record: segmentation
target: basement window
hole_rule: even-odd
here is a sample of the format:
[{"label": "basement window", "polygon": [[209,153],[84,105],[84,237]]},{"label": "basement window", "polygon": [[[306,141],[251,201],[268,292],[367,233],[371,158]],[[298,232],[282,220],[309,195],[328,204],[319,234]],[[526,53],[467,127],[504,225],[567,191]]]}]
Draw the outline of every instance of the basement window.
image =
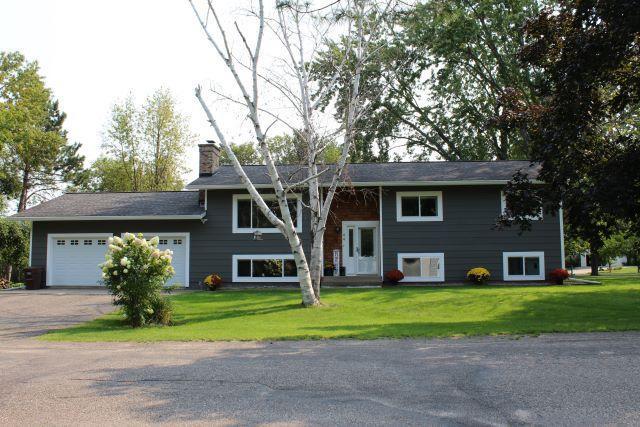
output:
[{"label": "basement window", "polygon": [[505,281],[516,281],[539,280],[545,280],[544,252],[503,252],[503,277]]},{"label": "basement window", "polygon": [[405,275],[404,282],[439,282],[444,281],[444,253],[398,253],[398,268]]},{"label": "basement window", "polygon": [[286,255],[233,255],[232,278],[233,282],[297,282],[297,270],[293,255],[288,254]]}]

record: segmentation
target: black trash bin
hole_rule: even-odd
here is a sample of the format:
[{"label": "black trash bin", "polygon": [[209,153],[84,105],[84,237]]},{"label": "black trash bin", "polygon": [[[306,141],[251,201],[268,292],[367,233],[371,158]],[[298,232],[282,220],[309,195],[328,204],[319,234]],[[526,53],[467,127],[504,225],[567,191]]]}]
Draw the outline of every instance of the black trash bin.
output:
[{"label": "black trash bin", "polygon": [[26,289],[31,290],[35,290],[40,289],[45,287],[44,278],[45,280],[44,272],[44,268],[38,267],[30,267],[25,269],[25,281]]}]

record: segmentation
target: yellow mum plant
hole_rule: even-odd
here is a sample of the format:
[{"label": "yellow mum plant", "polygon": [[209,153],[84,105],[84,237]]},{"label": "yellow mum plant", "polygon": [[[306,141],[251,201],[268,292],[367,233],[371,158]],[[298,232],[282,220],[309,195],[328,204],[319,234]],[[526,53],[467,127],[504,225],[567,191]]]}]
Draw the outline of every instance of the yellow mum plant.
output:
[{"label": "yellow mum plant", "polygon": [[490,277],[490,272],[485,268],[481,267],[473,268],[467,272],[467,278],[474,283],[479,284],[486,284]]}]

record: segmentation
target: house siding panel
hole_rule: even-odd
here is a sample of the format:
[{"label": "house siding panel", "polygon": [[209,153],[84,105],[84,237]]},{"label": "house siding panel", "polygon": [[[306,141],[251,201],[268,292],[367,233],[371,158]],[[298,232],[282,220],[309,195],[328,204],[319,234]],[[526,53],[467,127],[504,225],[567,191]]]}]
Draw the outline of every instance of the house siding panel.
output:
[{"label": "house siding panel", "polygon": [[[190,284],[196,284],[209,274],[219,273],[225,281],[231,281],[232,273],[232,254],[289,254],[291,249],[281,233],[264,233],[262,241],[254,241],[251,233],[232,233],[232,195],[243,193],[238,190],[218,190],[208,192],[208,210],[205,224],[198,220],[116,221],[57,221],[33,223],[33,241],[32,266],[46,266],[46,255],[47,233],[91,233],[104,232],[118,234],[126,232],[190,232]],[[305,251],[309,250],[308,228],[309,222],[308,209],[303,211],[303,229],[302,238]]]},{"label": "house siding panel", "polygon": [[[543,220],[534,222],[532,231],[518,235],[518,228],[498,230],[493,228],[497,217],[500,213],[500,186],[450,187],[387,187],[383,188],[382,205],[383,217],[382,221],[384,252],[384,272],[397,267],[397,254],[405,252],[410,253],[444,253],[445,281],[460,281],[465,279],[466,272],[473,267],[482,266],[490,270],[493,279],[503,280],[502,253],[516,251],[544,251],[546,272],[561,266],[560,229],[558,215],[545,214]],[[420,191],[443,191],[443,222],[397,222],[396,217],[396,191]]]}]

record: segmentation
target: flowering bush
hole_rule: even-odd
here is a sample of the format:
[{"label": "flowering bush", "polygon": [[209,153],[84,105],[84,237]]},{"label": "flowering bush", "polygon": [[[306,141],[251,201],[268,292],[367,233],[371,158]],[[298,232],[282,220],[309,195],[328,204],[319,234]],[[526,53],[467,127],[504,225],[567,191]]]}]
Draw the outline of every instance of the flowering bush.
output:
[{"label": "flowering bush", "polygon": [[486,284],[490,277],[490,272],[486,269],[482,267],[473,268],[467,272],[467,278],[472,282],[476,284]]},{"label": "flowering bush", "polygon": [[394,284],[396,284],[403,279],[404,279],[404,275],[400,270],[396,269],[392,269],[385,274],[385,278],[390,282]]},{"label": "flowering bush", "polygon": [[215,274],[211,274],[211,275],[206,276],[203,282],[206,285],[209,290],[214,291],[218,289],[222,283],[222,279],[219,275]]},{"label": "flowering bush", "polygon": [[139,327],[149,323],[169,324],[171,320],[171,307],[168,301],[160,293],[168,279],[172,277],[175,272],[171,264],[172,260],[172,250],[160,251],[157,247],[159,241],[158,236],[146,241],[140,233],[136,236],[130,233],[126,233],[123,238],[115,237],[109,238],[109,244],[105,262],[101,264],[103,282],[109,291],[114,297],[114,304],[123,307],[124,315],[128,322],[134,327]]},{"label": "flowering bush", "polygon": [[569,273],[566,269],[558,268],[553,270],[548,274],[553,282],[557,284],[562,285],[565,279],[569,278]]}]

